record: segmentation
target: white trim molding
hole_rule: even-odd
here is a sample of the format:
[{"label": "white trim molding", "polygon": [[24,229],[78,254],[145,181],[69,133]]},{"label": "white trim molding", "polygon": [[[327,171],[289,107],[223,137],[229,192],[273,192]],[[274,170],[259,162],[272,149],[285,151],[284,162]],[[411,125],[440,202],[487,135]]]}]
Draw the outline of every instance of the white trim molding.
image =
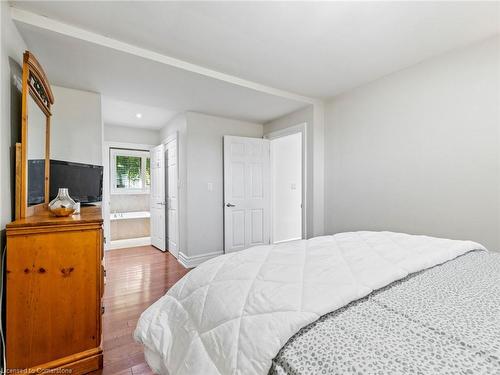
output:
[{"label": "white trim molding", "polygon": [[311,134],[313,147],[312,154],[313,161],[312,169],[309,173],[313,180],[311,195],[312,195],[312,207],[309,207],[309,212],[313,214],[312,227],[307,229],[317,235],[323,234],[325,221],[324,200],[324,130],[325,124],[324,99],[307,96],[251,81],[201,66],[148,49],[143,48],[115,39],[38,14],[11,6],[10,11],[11,18],[15,21],[41,29],[118,51],[198,74],[227,83],[279,97],[313,105],[313,124],[314,129]]},{"label": "white trim molding", "polygon": [[178,141],[179,135],[177,130],[170,134],[165,138],[162,140],[161,144],[166,144],[174,140]]},{"label": "white trim molding", "polygon": [[147,49],[143,48],[127,43],[93,32],[28,11],[11,6],[10,11],[13,20],[70,37],[126,53],[167,65],[219,80],[250,89],[269,94],[293,100],[310,104],[314,104],[322,100],[279,89],[237,77],[214,70]]},{"label": "white trim molding", "polygon": [[178,261],[186,268],[193,268],[198,266],[204,262],[208,260],[218,256],[223,255],[223,252],[214,252],[198,255],[192,256],[188,256],[181,252],[179,252],[179,256]]},{"label": "white trim molding", "polygon": [[[263,138],[271,140],[294,134],[300,133],[302,137],[302,219],[302,238],[304,239],[308,238],[308,218],[310,207],[308,207],[309,193],[308,188],[308,181],[311,171],[308,170],[308,122],[304,122],[278,130],[265,134]],[[271,225],[273,225],[273,217],[274,213],[272,208],[274,198],[271,194]],[[273,181],[274,175],[271,164],[271,181]],[[278,243],[273,241],[273,230],[271,230],[271,243]],[[294,239],[286,240],[287,242]],[[271,153],[271,159],[273,156]]]},{"label": "white trim molding", "polygon": [[106,250],[110,250],[135,247],[152,245],[151,244],[151,238],[149,237],[142,237],[138,238],[135,238],[118,240],[110,241],[106,249]]},{"label": "white trim molding", "polygon": [[[147,169],[147,159],[150,159],[150,151],[142,151],[135,149],[110,148],[110,161],[109,165],[110,169],[110,195],[131,194],[150,194],[150,186],[147,185],[146,175]],[[141,187],[136,188],[124,187],[117,187],[117,163],[116,161],[118,156],[141,158],[140,181]]]}]

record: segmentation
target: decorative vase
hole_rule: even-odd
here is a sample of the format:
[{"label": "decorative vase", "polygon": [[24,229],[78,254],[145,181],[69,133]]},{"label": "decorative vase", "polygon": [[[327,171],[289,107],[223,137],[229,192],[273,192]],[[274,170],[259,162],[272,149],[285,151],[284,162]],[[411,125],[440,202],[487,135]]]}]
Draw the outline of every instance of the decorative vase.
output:
[{"label": "decorative vase", "polygon": [[60,217],[64,217],[69,216],[74,213],[77,207],[76,203],[69,195],[67,188],[59,188],[57,197],[49,203],[49,208],[50,212],[56,216]]}]

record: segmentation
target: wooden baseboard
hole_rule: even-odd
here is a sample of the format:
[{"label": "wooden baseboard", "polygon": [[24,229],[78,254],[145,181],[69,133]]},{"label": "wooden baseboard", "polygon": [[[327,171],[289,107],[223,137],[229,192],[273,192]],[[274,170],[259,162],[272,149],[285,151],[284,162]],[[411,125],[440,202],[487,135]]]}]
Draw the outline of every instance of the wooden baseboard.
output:
[{"label": "wooden baseboard", "polygon": [[103,368],[103,355],[101,347],[90,350],[50,362],[28,369],[28,374],[35,374],[52,373],[78,375],[86,374]]},{"label": "wooden baseboard", "polygon": [[69,374],[73,375],[77,375],[86,374],[103,368],[103,355],[101,352],[100,354],[80,360],[67,365],[60,368],[60,369],[69,370]]}]

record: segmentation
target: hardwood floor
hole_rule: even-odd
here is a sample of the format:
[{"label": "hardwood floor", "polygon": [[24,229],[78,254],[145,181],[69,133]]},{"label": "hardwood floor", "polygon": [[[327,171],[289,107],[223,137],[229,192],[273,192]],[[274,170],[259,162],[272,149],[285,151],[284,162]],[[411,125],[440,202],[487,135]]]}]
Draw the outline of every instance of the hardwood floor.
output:
[{"label": "hardwood floor", "polygon": [[151,246],[113,250],[105,252],[106,279],[104,299],[105,311],[103,318],[103,340],[104,366],[103,370],[94,373],[104,375],[113,374],[128,375],[151,374],[151,371],[145,362],[142,347],[133,340],[132,335],[139,317],[142,312],[165,293],[176,282],[189,271],[182,266],[170,253],[164,253]]}]

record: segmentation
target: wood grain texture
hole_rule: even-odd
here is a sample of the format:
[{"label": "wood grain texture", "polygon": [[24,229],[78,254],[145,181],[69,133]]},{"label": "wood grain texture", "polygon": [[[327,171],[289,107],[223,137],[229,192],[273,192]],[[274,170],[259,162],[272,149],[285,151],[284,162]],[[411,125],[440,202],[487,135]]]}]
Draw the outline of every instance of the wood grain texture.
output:
[{"label": "wood grain texture", "polygon": [[[50,84],[42,67],[32,53],[25,51],[23,58],[22,89],[22,106],[21,129],[21,144],[20,161],[16,159],[16,163],[20,163],[20,169],[16,169],[16,180],[20,178],[20,185],[16,184],[16,198],[19,202],[16,201],[16,208],[19,204],[19,217],[25,217],[35,215],[41,211],[45,211],[49,202],[49,185],[50,163],[50,136],[51,106],[54,102],[54,98],[51,89]],[[28,109],[28,96],[31,96],[40,109],[46,115],[45,144],[45,175],[44,179],[45,195],[44,203],[32,206],[28,206],[28,189],[27,152],[29,132],[28,131],[29,124]],[[46,94],[46,101],[43,100],[38,91],[31,83],[30,77],[34,76],[42,87],[38,88]]]},{"label": "wood grain texture", "polygon": [[67,225],[83,224],[87,223],[94,224],[102,224],[103,221],[100,207],[82,207],[80,215],[71,215],[67,217],[57,217],[53,215],[47,210],[41,211],[32,216],[18,219],[6,225],[8,233],[16,234],[16,229],[18,228],[51,226],[60,227]]},{"label": "wood grain texture", "polygon": [[7,366],[11,369],[44,368],[71,368],[77,374],[96,369],[102,362],[101,337],[102,328],[101,313],[103,238],[102,221],[99,208],[83,208],[80,216],[71,220],[52,217],[47,213],[38,213],[37,215],[15,221],[7,226],[6,301],[7,314],[6,331]]},{"label": "wood grain texture", "polygon": [[54,98],[49,81],[46,74],[41,65],[32,53],[26,50],[23,56],[23,62],[27,64],[32,72],[39,80],[42,85],[45,92],[47,96],[48,102],[47,106],[49,110],[51,105],[54,103]]},{"label": "wood grain texture", "polygon": [[27,183],[28,176],[27,175],[27,149],[28,141],[27,137],[28,115],[28,102],[29,88],[28,84],[29,70],[29,66],[26,60],[24,60],[22,74],[22,107],[21,130],[21,158],[20,163],[21,167],[20,171],[21,173],[19,177],[20,181],[20,193],[16,192],[16,196],[19,195],[20,199],[19,205],[20,217],[25,217],[28,215],[27,210],[28,210]]},{"label": "wood grain texture", "polygon": [[166,293],[168,289],[188,272],[170,253],[164,253],[151,246],[131,248],[107,251],[105,255],[106,273],[106,280],[104,300],[106,311],[103,317],[103,342],[104,364],[103,369],[95,372],[97,374],[143,375],[152,373],[145,362],[142,346],[134,341],[132,335],[140,315],[149,306]]}]

